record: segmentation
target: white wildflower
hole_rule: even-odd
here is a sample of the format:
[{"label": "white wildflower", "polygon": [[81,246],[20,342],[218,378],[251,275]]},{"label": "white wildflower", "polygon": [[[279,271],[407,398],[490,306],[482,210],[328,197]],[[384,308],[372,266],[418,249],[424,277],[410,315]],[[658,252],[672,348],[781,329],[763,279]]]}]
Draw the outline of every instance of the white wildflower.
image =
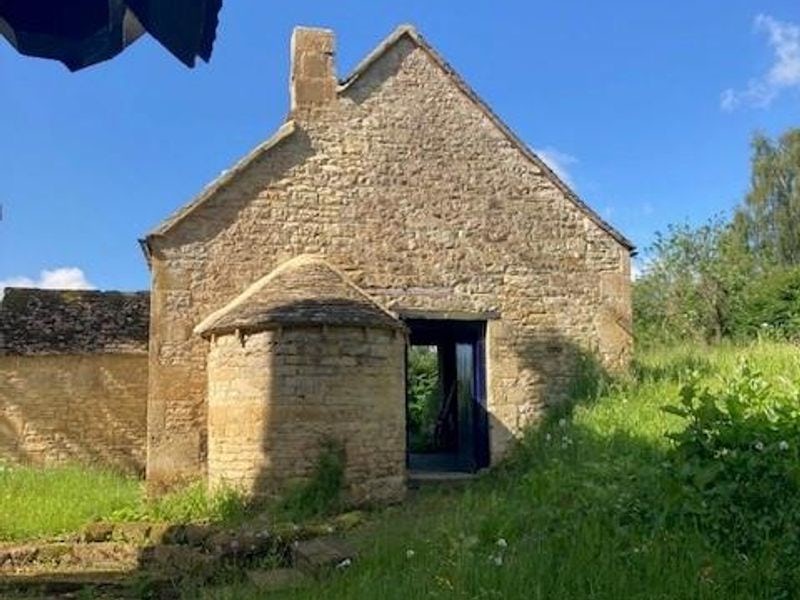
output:
[{"label": "white wildflower", "polygon": [[561,418],[558,422],[559,427],[563,428],[566,427],[567,422],[565,418]]},{"label": "white wildflower", "polygon": [[337,564],[336,567],[338,569],[343,569],[347,568],[351,566],[352,562],[350,558],[346,558]]},{"label": "white wildflower", "polygon": [[494,554],[489,556],[489,561],[492,562],[495,566],[499,566],[498,567],[503,565],[503,556],[500,554]]},{"label": "white wildflower", "polygon": [[504,537],[503,539],[502,537],[497,540],[496,545],[501,548],[505,548],[509,545],[508,544]]},{"label": "white wildflower", "polygon": [[412,549],[407,549],[406,552],[406,557],[409,559],[414,557],[415,553],[416,552]]},{"label": "white wildflower", "polygon": [[789,449],[789,444],[785,441],[783,440],[779,442],[778,447],[780,450],[785,451]]},{"label": "white wildflower", "polygon": [[764,450],[764,445],[761,441],[757,441],[754,446],[757,451],[759,451],[759,452]]}]

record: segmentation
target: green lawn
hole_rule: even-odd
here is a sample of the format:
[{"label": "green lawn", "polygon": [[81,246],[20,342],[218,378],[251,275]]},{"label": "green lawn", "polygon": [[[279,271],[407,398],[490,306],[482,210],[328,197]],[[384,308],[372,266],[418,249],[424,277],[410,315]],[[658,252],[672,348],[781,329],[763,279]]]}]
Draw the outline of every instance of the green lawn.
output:
[{"label": "green lawn", "polygon": [[[612,385],[594,398],[586,398],[565,421],[557,419],[529,435],[512,462],[461,491],[424,492],[403,505],[374,514],[370,523],[354,535],[362,556],[349,569],[310,589],[285,593],[281,598],[356,598],[401,599],[418,598],[525,599],[592,598],[622,599],[693,598],[790,598],[793,591],[777,565],[781,547],[741,556],[729,548],[712,547],[692,524],[670,520],[667,502],[668,491],[662,464],[669,445],[664,433],[680,425],[680,419],[659,410],[665,404],[674,402],[679,384],[687,370],[696,370],[709,380],[732,371],[742,355],[747,355],[770,378],[800,380],[800,352],[789,345],[759,344],[742,350],[734,347],[665,349],[646,353],[636,362],[633,380]],[[243,583],[206,591],[204,599],[261,598],[260,592]]]}]

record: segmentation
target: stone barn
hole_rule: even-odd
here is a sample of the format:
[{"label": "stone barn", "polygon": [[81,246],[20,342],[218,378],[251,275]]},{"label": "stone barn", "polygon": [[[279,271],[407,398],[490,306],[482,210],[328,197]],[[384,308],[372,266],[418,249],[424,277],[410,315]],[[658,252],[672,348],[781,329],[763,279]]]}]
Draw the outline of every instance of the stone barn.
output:
[{"label": "stone barn", "polygon": [[[204,474],[214,483],[231,478],[255,492],[270,491],[309,474],[325,438],[334,437],[345,446],[347,480],[352,498],[398,497],[407,468],[474,471],[500,460],[515,435],[549,406],[564,401],[579,356],[593,352],[608,368],[624,367],[631,349],[630,242],[579,198],[548,166],[525,145],[411,26],[396,30],[341,81],[336,78],[334,33],[325,29],[296,28],[291,43],[290,114],[278,131],[142,240],[152,276],[147,417],[147,475],[154,486]],[[447,442],[423,457],[408,450],[403,354],[406,349],[435,353],[439,394],[437,436]]]},{"label": "stone barn", "polygon": [[46,465],[80,462],[116,467],[135,474],[144,472],[146,453],[146,419],[148,360],[147,349],[149,309],[149,293],[69,291],[12,288],[7,290],[0,304],[0,460]]}]

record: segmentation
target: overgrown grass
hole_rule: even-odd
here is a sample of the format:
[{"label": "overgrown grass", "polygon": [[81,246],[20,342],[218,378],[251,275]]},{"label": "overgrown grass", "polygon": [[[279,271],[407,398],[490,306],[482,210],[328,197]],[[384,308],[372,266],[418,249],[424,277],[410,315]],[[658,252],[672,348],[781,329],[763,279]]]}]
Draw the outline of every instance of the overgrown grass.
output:
[{"label": "overgrown grass", "polygon": [[[711,543],[691,521],[672,519],[665,465],[670,443],[665,434],[684,426],[680,418],[660,410],[674,401],[681,383],[692,370],[708,381],[732,373],[741,357],[746,355],[767,378],[800,380],[799,349],[786,345],[761,343],[744,349],[731,346],[657,349],[638,358],[630,380],[600,382],[587,381],[574,393],[583,400],[569,416],[559,416],[529,434],[506,465],[462,490],[432,490],[421,493],[404,504],[375,514],[371,523],[354,534],[362,554],[351,568],[307,589],[286,592],[279,598],[443,598],[506,599],[601,598],[605,599],[710,598],[793,598],[797,575],[780,571],[787,562],[776,559],[786,548],[770,546],[747,553]],[[205,599],[259,599],[262,593],[242,583],[205,592]]]},{"label": "overgrown grass", "polygon": [[109,471],[95,470],[74,466],[45,469],[4,466],[0,468],[0,540],[18,540],[59,534],[76,530],[94,519],[109,515],[115,511],[138,504],[140,496],[140,485],[138,481]]},{"label": "overgrown grass", "polygon": [[45,469],[5,465],[0,467],[0,541],[21,540],[54,536],[76,532],[91,522],[99,520],[114,522],[132,521],[199,522],[233,523],[245,517],[247,510],[243,499],[234,490],[224,490],[210,495],[203,484],[196,483],[152,501],[147,499],[143,484],[140,480],[111,471],[80,466],[68,466]]}]

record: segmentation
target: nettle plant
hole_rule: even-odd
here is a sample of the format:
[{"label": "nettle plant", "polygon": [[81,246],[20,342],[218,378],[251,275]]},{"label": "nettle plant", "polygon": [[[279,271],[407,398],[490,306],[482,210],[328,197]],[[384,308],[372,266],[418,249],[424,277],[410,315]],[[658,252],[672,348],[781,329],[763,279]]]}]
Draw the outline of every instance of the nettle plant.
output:
[{"label": "nettle plant", "polygon": [[789,536],[796,542],[800,537],[800,395],[797,385],[788,382],[779,388],[773,385],[748,363],[742,363],[734,374],[715,389],[700,383],[699,376],[692,377],[681,387],[678,405],[664,407],[665,411],[684,418],[688,421],[684,430],[669,435],[674,444],[667,462],[675,484],[674,505],[676,513],[691,517],[713,542],[733,546],[735,550],[746,554],[767,543]]}]

